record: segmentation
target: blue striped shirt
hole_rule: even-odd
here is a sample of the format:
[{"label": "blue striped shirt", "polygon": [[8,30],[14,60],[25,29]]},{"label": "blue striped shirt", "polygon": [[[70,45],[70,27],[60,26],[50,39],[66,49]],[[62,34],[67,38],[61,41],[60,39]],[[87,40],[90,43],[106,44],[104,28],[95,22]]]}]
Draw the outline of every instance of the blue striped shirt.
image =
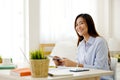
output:
[{"label": "blue striped shirt", "polygon": [[77,57],[77,61],[79,64],[83,64],[85,68],[94,68],[98,69],[109,70],[108,57],[108,48],[107,43],[104,38],[100,37],[95,37],[97,38],[93,37],[90,37],[86,43],[84,39],[79,43],[78,48]]}]

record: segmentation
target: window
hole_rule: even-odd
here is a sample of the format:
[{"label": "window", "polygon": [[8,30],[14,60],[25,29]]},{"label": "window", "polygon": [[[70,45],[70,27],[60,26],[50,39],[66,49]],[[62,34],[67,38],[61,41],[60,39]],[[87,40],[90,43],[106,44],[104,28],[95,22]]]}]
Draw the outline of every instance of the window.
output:
[{"label": "window", "polygon": [[96,12],[96,0],[40,0],[40,41],[41,43],[54,42],[61,40],[68,39],[74,39],[76,38],[76,34],[74,28],[74,20],[77,15],[81,13],[88,13],[93,17],[94,21],[98,20],[96,18],[97,13]]},{"label": "window", "polygon": [[13,62],[22,62],[20,61],[24,60],[24,55],[23,57],[22,51],[25,52],[26,52],[27,47],[26,49],[27,44],[26,39],[28,34],[25,33],[28,33],[26,28],[28,28],[27,25],[26,17],[25,16],[27,12],[26,5],[27,0],[0,0],[0,38],[1,36],[0,41],[0,54],[3,58],[8,57],[9,57],[13,58]]}]

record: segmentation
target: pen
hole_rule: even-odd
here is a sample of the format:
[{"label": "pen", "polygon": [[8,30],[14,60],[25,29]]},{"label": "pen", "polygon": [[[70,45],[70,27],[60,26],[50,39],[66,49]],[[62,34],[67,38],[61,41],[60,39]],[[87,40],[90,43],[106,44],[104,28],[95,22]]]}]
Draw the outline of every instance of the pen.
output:
[{"label": "pen", "polygon": [[53,76],[53,74],[49,73],[48,74],[49,76]]}]

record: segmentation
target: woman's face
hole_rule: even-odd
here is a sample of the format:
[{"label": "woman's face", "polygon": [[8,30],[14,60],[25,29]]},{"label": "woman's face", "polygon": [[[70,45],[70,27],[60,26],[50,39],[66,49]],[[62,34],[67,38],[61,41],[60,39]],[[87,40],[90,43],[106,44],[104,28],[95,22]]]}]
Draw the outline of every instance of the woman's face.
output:
[{"label": "woman's face", "polygon": [[80,36],[84,36],[88,35],[88,27],[86,22],[84,18],[80,17],[79,17],[76,22],[75,27],[76,25],[76,30]]}]

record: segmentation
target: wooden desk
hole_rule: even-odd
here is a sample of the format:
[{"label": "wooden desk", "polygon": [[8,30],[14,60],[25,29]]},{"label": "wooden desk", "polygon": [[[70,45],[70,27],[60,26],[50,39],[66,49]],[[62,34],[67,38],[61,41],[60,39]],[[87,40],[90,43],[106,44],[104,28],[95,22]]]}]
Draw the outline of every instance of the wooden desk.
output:
[{"label": "wooden desk", "polygon": [[[0,70],[0,80],[100,80],[100,76],[111,75],[114,73],[111,71],[100,70],[90,69],[90,71],[78,72],[73,72],[73,76],[67,76],[55,77],[41,78],[33,78],[30,76],[21,77],[15,76],[9,74],[10,70]],[[64,73],[66,70],[63,70]]]},{"label": "wooden desk", "polygon": [[116,74],[116,80],[120,80],[120,63],[117,63],[117,67]]}]

